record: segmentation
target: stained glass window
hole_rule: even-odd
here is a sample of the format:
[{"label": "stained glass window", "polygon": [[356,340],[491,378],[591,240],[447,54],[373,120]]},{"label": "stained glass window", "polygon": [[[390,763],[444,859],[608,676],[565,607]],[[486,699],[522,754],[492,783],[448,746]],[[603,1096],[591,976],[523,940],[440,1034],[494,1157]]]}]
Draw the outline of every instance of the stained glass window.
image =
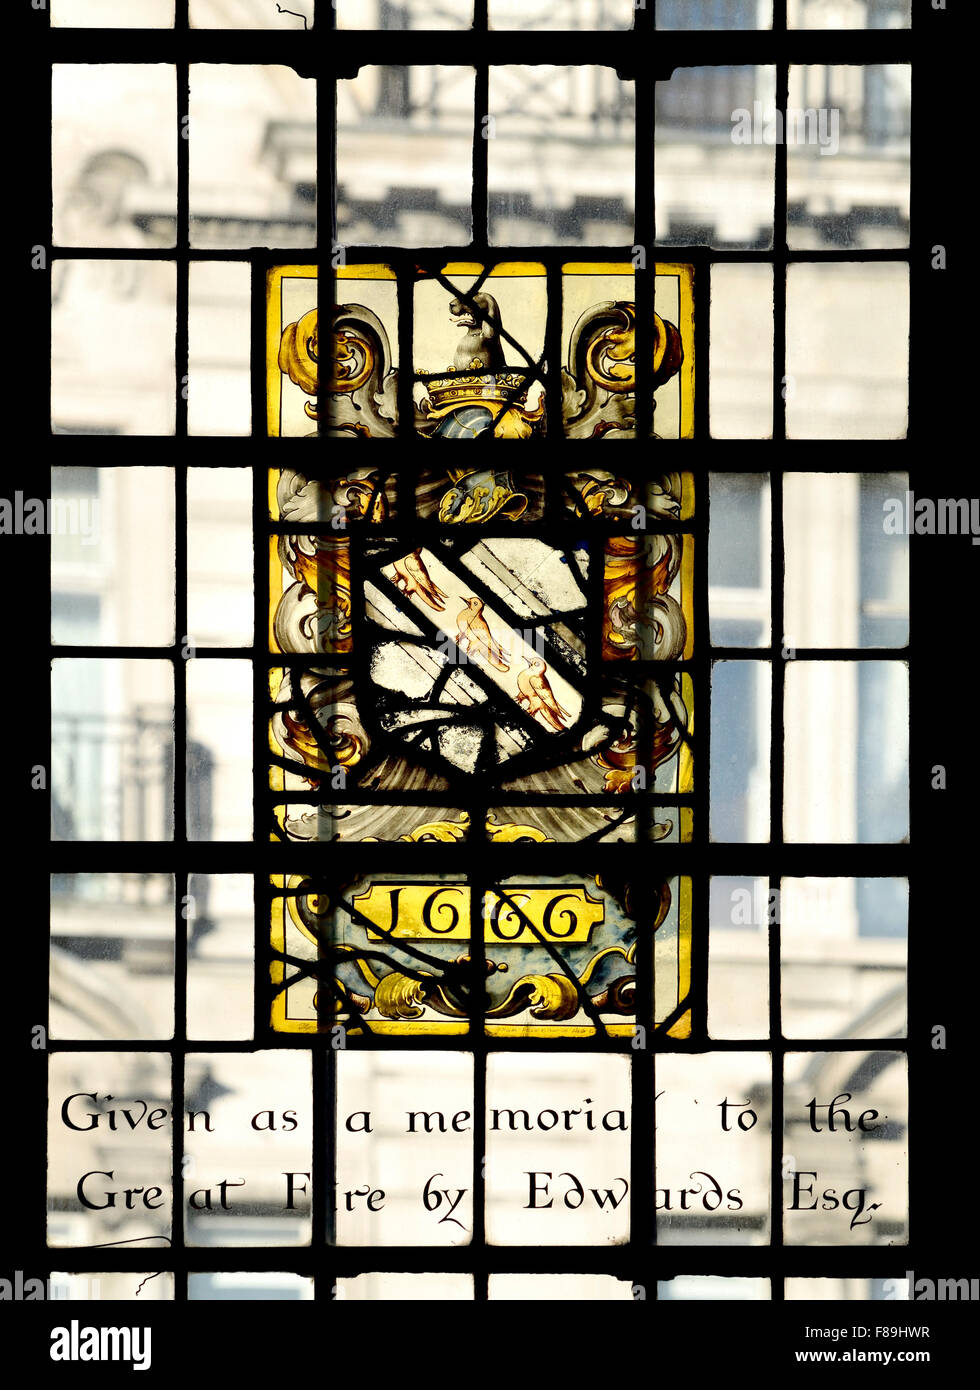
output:
[{"label": "stained glass window", "polygon": [[[896,0],[466,3],[52,0],[38,60],[52,132],[42,320],[50,384],[50,676],[30,677],[48,722],[49,932],[43,943],[48,1165],[35,1203],[53,1286],[66,1298],[190,1301],[767,1301],[906,1297],[928,1201],[909,1158],[931,1061],[909,971],[930,969],[914,946],[916,766],[909,719],[925,692],[910,650],[913,421],[922,402],[918,250],[911,241],[911,7]],[[442,456],[438,440],[522,441],[480,465]],[[627,444],[619,465],[594,462],[597,442]]]}]

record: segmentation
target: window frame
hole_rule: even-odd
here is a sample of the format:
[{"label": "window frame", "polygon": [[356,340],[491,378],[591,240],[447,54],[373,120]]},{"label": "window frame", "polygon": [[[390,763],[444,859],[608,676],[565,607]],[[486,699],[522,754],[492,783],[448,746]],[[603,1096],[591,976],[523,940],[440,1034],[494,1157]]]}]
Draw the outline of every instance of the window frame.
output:
[{"label": "window frame", "polygon": [[[646,142],[652,156],[654,79],[689,58],[704,66],[748,61],[777,64],[777,103],[786,106],[789,62],[908,61],[915,31],[785,31],[785,1],[776,0],[773,30],[730,33],[657,32],[655,73],[641,72],[645,60],[630,54],[636,83],[638,189],[635,244],[654,248],[652,162],[640,169],[640,152]],[[651,1239],[652,1212],[642,1196],[655,1156],[652,1111],[633,1127],[633,1219],[630,1243],[611,1252],[587,1247],[590,1268],[629,1271],[635,1282],[653,1286],[670,1272],[702,1272],[708,1251],[713,1273],[750,1269],[771,1272],[774,1302],[781,1298],[781,1280],[794,1274],[872,1268],[877,1273],[893,1273],[906,1257],[882,1247],[844,1253],[831,1249],[783,1248],[779,1221],[773,1221],[771,1245],[760,1248],[673,1247],[664,1254]],[[177,504],[176,555],[177,635],[186,628],[186,480],[176,454],[178,445],[187,458],[204,454],[209,445],[188,440],[186,400],[179,387],[187,372],[188,264],[193,260],[245,260],[252,266],[252,325],[253,439],[264,437],[265,402],[263,285],[266,271],[283,259],[302,260],[301,251],[201,252],[189,247],[187,141],[178,141],[177,247],[158,251],[126,250],[125,259],[175,261],[177,266],[176,429],[174,440],[138,436],[146,458],[174,468]],[[194,61],[220,61],[233,51],[236,61],[296,61],[301,35],[272,35],[264,31],[193,31],[187,25],[186,0],[179,0],[174,31],[51,31],[41,68],[50,61],[174,61],[177,69],[179,125],[187,113],[189,68]],[[317,1245],[317,1214],[326,1220],[327,1181],[314,1184],[314,1240],[309,1250],[228,1250],[223,1268],[293,1268],[316,1271],[317,1298],[329,1298],[333,1274],[371,1269],[477,1268],[477,1298],[484,1296],[486,1273],[520,1267],[547,1270],[549,1258],[573,1269],[587,1254],[572,1248],[507,1251],[475,1243],[454,1251],[380,1249],[364,1251]],[[908,846],[785,846],[781,839],[781,816],[772,815],[773,846],[711,846],[707,839],[707,751],[703,753],[695,797],[695,841],[686,860],[705,886],[694,902],[703,937],[706,931],[707,881],[711,873],[763,874],[776,887],[781,876],[813,873],[818,853],[821,875],[893,873],[911,878]],[[175,674],[175,837],[172,845],[119,844],[111,848],[81,844],[51,846],[52,871],[69,871],[93,859],[122,873],[135,866],[169,871],[177,863],[176,903],[181,904],[191,872],[253,870],[258,854],[265,866],[283,865],[287,853],[263,846],[256,817],[256,841],[249,845],[200,845],[185,841],[186,788],[179,772],[186,760],[186,668],[178,640],[169,656]],[[913,260],[913,248],[859,253],[851,250],[788,252],[785,233],[786,146],[776,145],[776,232],[771,252],[727,251],[669,245],[669,257],[694,265],[697,303],[708,305],[712,262],[765,262],[774,266],[775,318],[774,383],[785,378],[785,270],[795,262],[907,262],[912,272],[913,321],[927,301],[922,266]],[[423,31],[376,34],[336,31],[317,59],[301,59],[326,85],[353,70],[369,50],[371,61],[433,62],[479,52],[476,111],[477,137],[487,65],[511,50],[507,32],[485,32],[485,5],[478,0],[474,30],[429,35]],[[692,667],[703,729],[710,709],[710,662],[724,656],[770,663],[774,674],[781,672],[783,659],[775,634],[782,632],[782,596],[777,583],[772,591],[772,646],[748,650],[709,647],[707,616],[707,467],[680,460],[696,474],[698,501],[692,530],[700,560],[696,605],[696,649]],[[263,1045],[259,981],[268,949],[268,913],[261,910],[265,894],[256,892],[256,1037],[243,1044],[190,1044],[180,1037],[185,1019],[181,998],[186,985],[186,921],[175,911],[175,978],[177,1026],[173,1048],[128,1043],[122,1050],[170,1051],[173,1059],[173,1101],[175,1114],[183,1109],[182,1059],[185,1052],[245,1050]],[[522,61],[603,61],[620,67],[630,34],[525,34],[529,56]],[[807,1050],[799,1040],[779,1040],[779,926],[770,935],[770,999],[773,1038],[728,1044],[711,1039],[707,1050],[770,1050],[776,1067],[785,1051]],[[253,776],[258,790],[266,769],[265,726],[258,714],[267,698],[267,663],[259,648],[199,650],[198,656],[252,659],[255,678],[255,734]],[[327,1147],[327,1121],[334,1090],[331,1070],[335,1057],[320,1038],[302,1043],[324,1054],[325,1067],[314,1067],[314,1169]],[[691,449],[707,439],[710,330],[703,307],[694,340],[701,384],[695,398],[696,436]],[[211,1249],[186,1247],[175,1220],[173,1247],[161,1267],[177,1270],[177,1301],[186,1295],[186,1273],[215,1265]],[[253,532],[257,543],[267,530],[266,462],[255,455],[238,465],[222,458],[221,466],[253,467]],[[553,289],[562,260],[603,258],[601,248],[521,248],[520,256],[546,262]],[[352,264],[381,262],[408,270],[419,252],[394,248],[351,248]],[[425,249],[432,262],[469,254],[514,257],[513,248],[491,248],[476,234],[472,248]],[[773,501],[772,574],[782,574],[783,548],[777,520],[783,470],[772,468]],[[781,1101],[774,1086],[772,1203],[776,1213],[781,1155]],[[763,450],[786,447],[785,404],[781,391],[773,390],[773,439],[756,443]],[[320,92],[317,136],[328,167],[333,146],[332,105]],[[655,1051],[633,1059],[634,1076],[652,1096],[655,1083]],[[333,248],[325,240],[324,182],[320,180],[319,244],[310,250],[318,265],[328,264]],[[52,248],[52,259],[113,259],[118,253],[96,248]],[[781,794],[782,742],[774,735],[770,780],[773,811]],[[267,605],[257,544],[256,565],[256,633],[265,632]],[[913,228],[927,183],[921,179],[915,150],[923,143],[913,132]],[[637,304],[652,306],[653,266],[637,269]],[[870,1040],[834,1045],[834,1050],[865,1050],[880,1043],[892,1050],[912,1051],[906,1040]],[[100,467],[119,467],[126,451],[112,439],[100,442]],[[867,648],[852,652],[799,652],[796,659],[870,659]],[[49,1258],[94,1269],[104,1257],[73,1250]],[[636,34],[653,39],[656,5],[637,12]],[[791,440],[797,465],[809,471],[834,471],[812,465],[810,447]],[[175,1127],[173,1175],[176,1213],[183,1133]],[[400,345],[411,344],[411,296],[398,322]],[[782,680],[773,681],[773,729],[782,728]],[[102,654],[99,647],[49,648],[48,657]],[[642,364],[637,385],[638,435],[644,435],[643,402],[653,395],[642,388]],[[701,951],[695,965],[696,989],[707,991],[707,955]],[[145,1268],[146,1255],[118,1255],[120,1268]],[[905,459],[921,394],[910,387],[910,420]],[[857,445],[849,441],[835,446],[848,461],[855,462]],[[330,9],[317,23],[329,33],[334,19]],[[913,338],[910,382],[916,383],[916,344]],[[482,141],[474,139],[474,165],[479,170]],[[645,362],[642,329],[638,328],[639,363]],[[148,658],[151,652],[133,648],[134,659]],[[51,1051],[71,1049],[71,1042],[52,1044]],[[69,446],[60,446],[61,461],[70,461]],[[268,872],[256,870],[258,884],[267,882]],[[407,861],[415,868],[424,860],[414,854]],[[907,659],[907,653],[895,652],[882,658]],[[733,441],[711,440],[730,451]],[[474,1196],[483,1189],[475,1171]],[[719,453],[718,466],[733,466]],[[113,647],[106,655],[129,654]],[[817,1050],[829,1050],[826,1038]]]}]

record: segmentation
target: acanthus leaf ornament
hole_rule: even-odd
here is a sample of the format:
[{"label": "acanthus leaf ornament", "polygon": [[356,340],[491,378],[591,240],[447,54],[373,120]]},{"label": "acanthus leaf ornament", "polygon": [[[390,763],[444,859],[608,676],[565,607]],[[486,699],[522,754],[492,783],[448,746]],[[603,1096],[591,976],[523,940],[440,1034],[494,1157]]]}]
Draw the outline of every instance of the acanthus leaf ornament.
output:
[{"label": "acanthus leaf ornament", "polygon": [[388,335],[379,317],[363,304],[351,303],[335,306],[332,312],[331,374],[327,382],[329,399],[326,425],[329,434],[334,437],[379,438],[394,437],[398,413],[397,408],[398,370],[391,365],[392,357]]},{"label": "acanthus leaf ornament", "polygon": [[314,398],[304,403],[304,412],[310,419],[318,420],[318,370],[317,310],[313,309],[304,314],[298,321],[288,324],[282,334],[278,357],[279,369],[306,394]]},{"label": "acanthus leaf ornament", "polygon": [[[625,437],[635,430],[636,363],[635,356],[635,303],[628,301],[605,301],[591,306],[579,318],[570,334],[566,366],[562,373],[563,409],[566,433],[571,438]],[[653,362],[652,387],[654,392],[677,373],[685,357],[680,331],[674,324],[653,313]]]}]

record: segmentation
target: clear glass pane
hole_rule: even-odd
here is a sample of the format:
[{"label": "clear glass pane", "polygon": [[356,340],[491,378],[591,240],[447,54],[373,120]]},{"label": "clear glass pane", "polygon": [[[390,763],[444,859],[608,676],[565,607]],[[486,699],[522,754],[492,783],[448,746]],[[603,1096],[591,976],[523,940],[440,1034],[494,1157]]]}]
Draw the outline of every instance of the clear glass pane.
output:
[{"label": "clear glass pane", "polygon": [[474,1281],[472,1275],[439,1273],[404,1273],[384,1272],[342,1277],[335,1282],[335,1298],[340,1301],[423,1301],[434,1304],[450,1301],[468,1301],[474,1299]]},{"label": "clear glass pane", "polygon": [[[473,1124],[473,1057],[468,1051],[427,1053],[422,1066],[416,1052],[337,1053],[337,1185],[336,1238],[339,1245],[457,1246],[469,1243],[472,1230]],[[427,1205],[422,1195],[434,1174],[439,1174]]]},{"label": "clear glass pane", "polygon": [[787,1038],[902,1037],[906,1031],[906,977],[908,946],[908,880],[893,878],[784,878],[781,884],[782,1032]]},{"label": "clear glass pane", "polygon": [[79,658],[53,660],[51,682],[51,839],[79,841],[168,840],[173,838],[174,716],[173,669],[169,661]]},{"label": "clear glass pane", "polygon": [[682,1275],[670,1280],[658,1281],[657,1296],[659,1301],[763,1301],[771,1299],[771,1283],[769,1279],[696,1275]]},{"label": "clear glass pane", "polygon": [[61,246],[132,247],[171,247],[175,244],[177,185],[177,88],[175,67],[161,64],[55,64],[52,69],[52,207],[54,243]]},{"label": "clear glass pane", "polygon": [[770,28],[772,23],[772,0],[657,0],[656,15],[657,28],[664,30],[716,30],[761,29]]},{"label": "clear glass pane", "polygon": [[491,244],[631,245],[634,238],[634,84],[620,80],[611,69],[587,65],[579,66],[491,66],[489,75],[488,188]]},{"label": "clear glass pane", "polygon": [[872,1278],[860,1277],[798,1277],[786,1279],[784,1296],[787,1301],[909,1301],[909,1278],[897,1276]]},{"label": "clear glass pane", "polygon": [[193,874],[188,881],[186,1015],[187,1037],[196,1040],[249,1039],[253,1032],[254,950],[254,888],[252,876],[244,874]]},{"label": "clear glass pane", "polygon": [[785,604],[785,642],[788,648],[838,648],[904,646],[908,640],[909,590],[909,545],[907,532],[892,525],[895,509],[903,511],[908,490],[907,473],[835,474],[785,473],[784,478]]},{"label": "clear glass pane", "polygon": [[315,0],[286,0],[285,4],[269,3],[265,0],[189,0],[189,19],[191,28],[214,29],[265,29],[295,32],[313,29]]},{"label": "clear glass pane", "polygon": [[53,1300],[86,1301],[122,1301],[137,1300],[141,1303],[153,1301],[168,1301],[174,1298],[174,1276],[171,1272],[146,1271],[126,1272],[73,1273],[53,1270],[49,1277],[49,1298]]},{"label": "clear glass pane", "polygon": [[911,0],[787,0],[787,24],[791,28],[828,29],[877,29],[909,27],[911,22]]},{"label": "clear glass pane", "polygon": [[355,78],[337,82],[337,236],[341,245],[384,243],[399,246],[468,244],[472,236],[471,195],[475,74],[471,68],[443,66],[364,66]]},{"label": "clear glass pane", "polygon": [[488,1281],[488,1300],[493,1301],[548,1301],[559,1303],[582,1301],[632,1301],[634,1296],[632,1283],[609,1275],[593,1274],[560,1273],[556,1274],[490,1274]]},{"label": "clear glass pane", "polygon": [[227,65],[195,64],[190,67],[189,176],[190,241],[193,248],[224,249],[257,246],[310,247],[316,244],[317,226],[316,83],[281,65]]},{"label": "clear glass pane", "polygon": [[251,272],[247,263],[199,262],[190,263],[189,280],[188,347],[188,434],[193,435],[248,435],[251,427],[250,343],[251,333]]},{"label": "clear glass pane", "polygon": [[187,835],[191,841],[252,839],[252,666],[246,660],[198,659],[187,662]]},{"label": "clear glass pane", "polygon": [[[171,1241],[172,1158],[171,1055],[151,1052],[53,1052],[48,1060],[47,1244],[54,1247],[128,1245],[164,1260]],[[134,1189],[131,1204],[127,1204],[126,1189]]]},{"label": "clear glass pane", "polygon": [[787,270],[786,383],[786,426],[788,437],[802,439],[892,439],[905,437],[908,423],[909,316],[909,270],[907,264],[794,264]]},{"label": "clear glass pane", "polygon": [[114,468],[56,467],[51,470],[51,628],[53,643],[80,646],[170,646],[174,640],[174,608],[175,600],[174,473],[171,468],[129,467]]},{"label": "clear glass pane", "polygon": [[337,29],[402,30],[448,30],[468,28],[472,22],[473,10],[472,0],[335,0]]},{"label": "clear glass pane", "polygon": [[786,129],[787,159],[788,244],[791,249],[859,248],[870,249],[907,247],[909,243],[911,79],[910,65],[837,66],[793,66],[790,70]]},{"label": "clear glass pane", "polygon": [[[493,1245],[610,1245],[627,1241],[630,1229],[630,1067],[629,1058],[578,1053],[559,1055],[492,1054],[487,1061],[488,1136],[485,1168],[487,1239]],[[580,1202],[575,1182],[585,1191]]]},{"label": "clear glass pane", "polygon": [[183,1195],[186,1244],[193,1246],[297,1246],[309,1244],[311,1237],[312,1078],[310,1052],[277,1050],[247,1053],[191,1054],[185,1065],[185,1105],[187,1114],[184,1144]]},{"label": "clear glass pane", "polygon": [[764,138],[766,114],[775,110],[775,67],[720,67],[677,68],[669,81],[656,83],[655,194],[658,244],[762,249],[772,245],[775,165],[774,145]]},{"label": "clear glass pane", "polygon": [[898,661],[790,661],[785,672],[784,834],[787,841],[821,843],[884,843],[905,840],[909,826],[909,675],[906,663]]},{"label": "clear glass pane", "polygon": [[710,880],[708,1006],[708,1033],[714,1039],[760,1039],[769,1036],[769,928],[772,917],[768,879],[713,876]]},{"label": "clear glass pane", "polygon": [[714,263],[711,270],[710,432],[713,438],[770,438],[772,433],[774,320],[773,313],[773,271],[771,266]]},{"label": "clear glass pane", "polygon": [[556,30],[574,31],[593,30],[599,31],[626,30],[632,28],[635,0],[488,0],[489,28],[501,30],[547,31]]},{"label": "clear glass pane", "polygon": [[213,1273],[192,1273],[188,1275],[187,1296],[189,1301],[312,1301],[314,1297],[314,1278],[287,1272],[224,1272]]},{"label": "clear glass pane", "polygon": [[195,647],[251,646],[254,624],[252,514],[252,474],[249,468],[213,468],[191,467],[187,469],[187,606],[188,636]]},{"label": "clear glass pane", "polygon": [[[102,435],[173,435],[175,428],[176,376],[175,366],[176,268],[172,262],[57,259],[52,267],[51,355],[51,424],[55,434]],[[124,368],[106,369],[111,364],[124,363]]]},{"label": "clear glass pane", "polygon": [[770,1116],[771,1058],[767,1052],[713,1052],[697,1055],[659,1054],[656,1066],[656,1181],[657,1241],[664,1245],[735,1244],[765,1244],[769,1239],[771,1160]]},{"label": "clear glass pane", "polygon": [[902,1245],[908,1237],[908,1082],[906,1054],[899,1052],[827,1052],[787,1052],[784,1067],[783,1233],[786,1244],[847,1246]]},{"label": "clear glass pane", "polygon": [[763,843],[769,839],[770,752],[771,734],[771,679],[768,661],[721,661],[712,663],[710,797],[710,834],[713,841]]},{"label": "clear glass pane", "polygon": [[51,875],[50,914],[49,1030],[51,1038],[93,1041],[172,1038],[174,1023],[174,957],[175,923],[174,880],[170,875],[64,873]]},{"label": "clear glass pane", "polygon": [[173,26],[175,5],[173,0],[110,0],[50,0],[51,27],[118,28],[167,28]]},{"label": "clear glass pane", "polygon": [[710,508],[709,535],[709,610],[711,642],[717,646],[742,647],[767,647],[771,640],[771,502],[768,473],[730,473],[712,472],[709,476]]}]

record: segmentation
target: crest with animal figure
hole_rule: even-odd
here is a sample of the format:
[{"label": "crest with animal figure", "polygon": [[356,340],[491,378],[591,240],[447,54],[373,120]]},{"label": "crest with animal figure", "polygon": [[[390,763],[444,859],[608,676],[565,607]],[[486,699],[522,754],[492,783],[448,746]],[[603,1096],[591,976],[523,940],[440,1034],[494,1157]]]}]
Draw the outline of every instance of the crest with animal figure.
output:
[{"label": "crest with animal figure", "polygon": [[[640,343],[647,342],[650,408],[656,437],[690,438],[694,424],[693,269],[685,265],[658,264],[654,269],[654,310],[645,316],[639,314],[635,272],[631,263],[569,263],[561,268],[561,360],[549,360],[544,352],[549,310],[549,278],[544,265],[532,262],[501,262],[491,266],[463,263],[416,270],[408,284],[384,265],[346,265],[336,268],[325,393],[327,410],[321,415],[315,267],[277,267],[269,275],[269,433],[312,436],[311,419],[332,439],[395,438],[407,423],[421,439],[538,439],[562,431],[567,438],[611,441],[634,438],[638,422],[637,399],[645,374],[637,369]],[[412,292],[412,368],[399,365],[399,296]],[[411,421],[402,419],[407,399],[403,384],[406,369],[411,375]],[[454,500],[460,512],[478,499],[461,497]],[[548,418],[548,396],[559,408]]]}]

